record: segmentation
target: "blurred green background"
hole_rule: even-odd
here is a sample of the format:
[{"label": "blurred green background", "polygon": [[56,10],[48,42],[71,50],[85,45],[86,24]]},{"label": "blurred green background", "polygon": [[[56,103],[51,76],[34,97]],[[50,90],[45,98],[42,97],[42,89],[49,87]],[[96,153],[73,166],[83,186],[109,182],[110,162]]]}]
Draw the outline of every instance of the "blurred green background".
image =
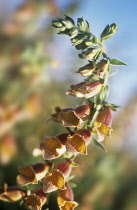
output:
[{"label": "blurred green background", "polygon": [[[88,148],[88,156],[79,155],[76,160],[80,167],[73,170],[75,176],[74,181],[78,186],[74,188],[75,200],[79,203],[78,210],[137,210],[137,145],[136,141],[137,137],[136,131],[137,121],[137,85],[136,81],[137,76],[136,65],[137,67],[136,50],[135,45],[137,45],[135,24],[137,19],[136,14],[137,2],[134,0],[130,1],[90,0],[92,1],[83,0],[69,1],[57,0],[18,0],[4,1],[0,0],[0,188],[5,182],[10,186],[15,186],[19,166],[43,161],[42,157],[35,157],[32,155],[34,148],[39,147],[39,142],[46,136],[53,136],[64,131],[64,128],[54,123],[45,123],[57,104],[63,108],[68,107],[74,107],[80,104],[81,100],[65,95],[65,91],[69,88],[69,85],[82,80],[83,78],[73,73],[84,64],[77,56],[78,52],[72,47],[68,37],[57,35],[55,29],[51,27],[51,21],[57,17],[63,17],[64,14],[69,15],[75,19],[83,16],[90,24],[93,34],[99,35],[107,24],[116,22],[120,29],[114,37],[106,42],[107,49],[110,57],[122,60],[128,64],[128,67],[113,68],[114,71],[120,70],[110,81],[111,90],[109,98],[110,102],[123,106],[118,112],[114,114],[112,139],[106,138],[104,142],[108,152],[106,153],[91,145]],[[19,203],[11,204],[0,201],[0,210],[26,210],[25,206]],[[49,209],[54,210],[58,209],[56,205],[56,193],[51,194],[49,204]]]}]

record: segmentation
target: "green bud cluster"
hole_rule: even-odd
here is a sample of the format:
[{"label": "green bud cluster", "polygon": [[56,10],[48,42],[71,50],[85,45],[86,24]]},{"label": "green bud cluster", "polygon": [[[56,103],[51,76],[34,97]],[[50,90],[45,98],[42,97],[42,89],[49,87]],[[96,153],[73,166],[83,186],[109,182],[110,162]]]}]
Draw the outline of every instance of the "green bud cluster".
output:
[{"label": "green bud cluster", "polygon": [[53,20],[52,25],[60,32],[57,34],[62,34],[67,35],[69,36],[73,47],[74,45],[77,50],[81,50],[81,53],[79,53],[79,57],[82,59],[86,59],[89,63],[83,67],[78,70],[77,73],[80,73],[83,77],[87,76],[89,77],[84,80],[87,81],[97,81],[101,82],[102,86],[100,93],[96,96],[91,101],[98,104],[103,103],[105,104],[109,92],[108,79],[110,72],[110,65],[127,65],[124,63],[116,59],[111,59],[108,57],[106,52],[104,46],[103,42],[108,39],[112,37],[116,32],[118,30],[118,26],[114,23],[111,24],[106,26],[100,36],[100,39],[92,33],[88,23],[83,17],[77,19],[77,23],[75,26],[75,23],[73,19],[68,16],[65,16],[65,19],[58,18],[55,20]]}]

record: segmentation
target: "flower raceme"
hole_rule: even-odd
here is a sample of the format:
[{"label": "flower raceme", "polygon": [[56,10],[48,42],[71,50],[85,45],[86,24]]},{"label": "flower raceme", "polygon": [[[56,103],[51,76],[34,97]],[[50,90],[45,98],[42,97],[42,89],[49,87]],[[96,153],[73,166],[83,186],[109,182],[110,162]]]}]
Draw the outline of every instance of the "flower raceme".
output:
[{"label": "flower raceme", "polygon": [[[48,194],[54,191],[58,190],[58,196],[57,200],[60,210],[73,210],[78,205],[74,200],[73,192],[68,182],[72,179],[70,175],[73,167],[77,165],[74,161],[74,159],[78,154],[87,155],[87,147],[92,141],[92,143],[96,142],[96,145],[100,147],[99,141],[103,140],[105,136],[111,136],[112,127],[111,126],[112,118],[111,109],[116,111],[117,106],[106,101],[108,96],[109,91],[108,80],[111,69],[110,65],[127,65],[116,59],[111,59],[107,56],[103,42],[113,36],[118,29],[116,24],[107,25],[101,34],[100,38],[99,38],[92,34],[88,22],[83,18],[77,18],[77,27],[72,18],[65,16],[65,19],[59,18],[53,20],[52,25],[58,30],[60,34],[68,35],[70,38],[73,45],[78,50],[82,50],[78,57],[88,60],[89,63],[79,69],[76,73],[80,74],[84,77],[86,77],[83,82],[76,84],[72,84],[66,94],[80,98],[84,98],[83,104],[75,108],[66,108],[62,109],[58,106],[55,107],[55,113],[51,114],[50,120],[60,124],[68,130],[64,133],[58,134],[52,137],[45,138],[40,144],[40,148],[36,150],[36,154],[42,154],[44,160],[46,160],[46,163],[39,163],[32,165],[23,166],[19,168],[20,175],[17,176],[17,184],[20,186],[24,186],[30,184],[37,184],[40,180],[41,188],[34,189],[30,194],[19,188],[6,188],[0,189],[0,199],[9,202],[17,201],[23,199],[28,208],[32,210],[41,210],[43,205],[47,202]],[[53,160],[60,157],[63,159],[62,154],[65,160],[58,161],[55,165]],[[51,206],[47,203],[49,210]],[[49,159],[51,163],[47,163]]]}]

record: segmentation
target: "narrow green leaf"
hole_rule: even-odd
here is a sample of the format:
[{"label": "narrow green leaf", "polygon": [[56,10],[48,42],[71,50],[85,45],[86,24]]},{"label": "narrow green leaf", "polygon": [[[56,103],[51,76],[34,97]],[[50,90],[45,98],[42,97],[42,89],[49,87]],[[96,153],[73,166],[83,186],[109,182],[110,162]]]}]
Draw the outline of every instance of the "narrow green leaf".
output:
[{"label": "narrow green leaf", "polygon": [[75,162],[71,162],[71,164],[69,164],[73,167],[77,167],[80,166],[76,163]]},{"label": "narrow green leaf", "polygon": [[92,138],[92,141],[93,145],[94,145],[106,152],[107,152],[106,147],[105,149],[104,145],[99,142],[94,138]]},{"label": "narrow green leaf", "polygon": [[78,187],[76,186],[78,185],[73,182],[69,182],[70,187],[73,188]]},{"label": "narrow green leaf", "polygon": [[110,64],[115,65],[127,65],[127,64],[119,60],[115,59],[110,59]]}]

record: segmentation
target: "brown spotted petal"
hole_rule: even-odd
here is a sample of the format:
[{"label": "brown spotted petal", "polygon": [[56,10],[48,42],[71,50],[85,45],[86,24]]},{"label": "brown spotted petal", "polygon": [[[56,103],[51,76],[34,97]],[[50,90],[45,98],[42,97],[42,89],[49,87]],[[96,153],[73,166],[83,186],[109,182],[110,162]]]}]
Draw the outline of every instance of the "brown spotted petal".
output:
[{"label": "brown spotted petal", "polygon": [[83,76],[87,76],[91,75],[95,68],[95,66],[91,63],[88,64],[80,68],[78,68],[80,69],[76,72],[79,73]]},{"label": "brown spotted petal", "polygon": [[91,140],[92,134],[92,130],[90,129],[79,129],[81,130],[77,130],[76,133],[80,135],[84,138],[86,145],[88,146]]},{"label": "brown spotted petal", "polygon": [[37,184],[38,182],[36,178],[35,172],[33,168],[31,167],[33,166],[27,165],[25,166],[19,167],[20,176],[19,174],[17,177],[17,184],[20,186],[24,186],[31,183],[33,184]]},{"label": "brown spotted petal", "polygon": [[64,175],[57,169],[53,169],[51,172],[46,174],[43,180],[43,189],[44,193],[48,193],[58,190],[56,189],[61,189],[61,190],[65,189],[65,182]]},{"label": "brown spotted petal", "polygon": [[75,134],[73,136],[69,135],[67,138],[66,144],[66,148],[67,152],[68,152],[72,153],[77,154],[79,153],[84,154],[86,155],[87,153],[87,148],[86,143],[84,137],[77,133],[73,133]]},{"label": "brown spotted petal", "polygon": [[49,170],[49,168],[50,168],[48,164],[42,163],[38,163],[33,165],[32,166],[28,165],[20,167],[19,168],[20,175],[17,176],[17,184],[21,186],[23,186],[31,183],[33,184],[37,184],[39,180],[41,180]]},{"label": "brown spotted petal", "polygon": [[94,128],[97,130],[98,136],[99,134],[101,135],[105,135],[110,137],[111,135],[112,128],[110,127],[112,120],[112,115],[110,109],[110,107],[109,106],[105,106],[103,110],[100,111],[98,115],[94,124]]},{"label": "brown spotted petal", "polygon": [[26,196],[26,194],[25,190],[21,189],[17,187],[9,187],[5,184],[3,188],[0,189],[0,200],[2,200],[6,202],[14,202],[18,201]]},{"label": "brown spotted petal", "polygon": [[41,210],[42,206],[47,202],[47,194],[42,191],[44,190],[40,189],[38,189],[34,190],[31,194],[32,195],[27,196],[25,199],[25,203],[28,207],[29,209],[34,210]]},{"label": "brown spotted petal", "polygon": [[76,97],[82,97],[89,98],[94,96],[100,92],[102,87],[102,83],[98,81],[93,81],[95,82],[86,82],[80,83],[76,85],[71,85],[71,89],[65,93]]},{"label": "brown spotted petal", "polygon": [[65,145],[64,145],[60,142],[58,138],[54,137],[47,139],[43,141],[40,145],[40,147],[43,152],[43,156],[44,160],[49,160],[54,159],[59,157],[64,153],[66,149],[65,150]]},{"label": "brown spotted petal", "polygon": [[73,192],[68,183],[66,183],[66,189],[64,190],[60,190],[58,196],[57,201],[60,209],[63,210],[71,210],[69,209],[73,210],[78,204],[74,201],[73,202],[74,198]]},{"label": "brown spotted petal", "polygon": [[66,180],[67,176],[68,178],[71,172],[72,167],[71,166],[71,160],[67,160],[67,161],[57,163],[54,167],[54,169],[58,169],[61,173],[62,171],[63,176],[64,174],[64,176]]}]

